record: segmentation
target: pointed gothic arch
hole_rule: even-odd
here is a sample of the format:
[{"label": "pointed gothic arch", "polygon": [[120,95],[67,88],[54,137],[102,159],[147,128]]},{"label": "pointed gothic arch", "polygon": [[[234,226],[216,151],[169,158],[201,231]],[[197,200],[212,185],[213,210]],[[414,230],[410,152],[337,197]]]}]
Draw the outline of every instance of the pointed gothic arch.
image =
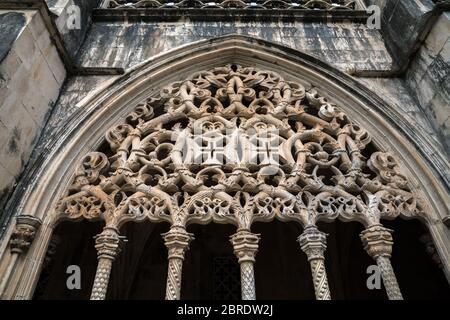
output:
[{"label": "pointed gothic arch", "polygon": [[[184,228],[187,222],[198,223],[218,222],[235,224],[239,228],[232,241],[242,269],[243,298],[254,299],[253,263],[258,244],[258,235],[252,234],[250,228],[252,220],[297,220],[306,228],[299,241],[311,262],[317,299],[329,299],[323,260],[325,237],[315,226],[316,219],[332,220],[337,218],[362,222],[367,228],[362,237],[368,252],[381,267],[389,298],[402,298],[389,261],[392,236],[379,222],[379,218],[419,218],[428,226],[444,265],[445,274],[450,278],[450,235],[441,219],[448,214],[448,193],[431,163],[447,166],[443,159],[425,159],[418,156],[415,148],[426,137],[408,130],[395,128],[393,121],[401,126],[405,121],[373,94],[356,81],[312,57],[278,45],[241,36],[231,35],[178,48],[145,62],[100,88],[78,103],[79,111],[72,116],[67,127],[55,133],[48,151],[27,174],[30,179],[26,191],[16,195],[10,209],[29,218],[9,229],[5,237],[18,237],[23,227],[27,236],[32,239],[36,219],[43,221],[27,254],[19,257],[20,250],[9,250],[5,240],[2,246],[2,262],[10,267],[6,277],[9,281],[6,292],[9,297],[18,299],[31,297],[53,228],[60,219],[104,219],[107,227],[98,238],[99,266],[92,297],[104,299],[110,267],[121,241],[117,230],[121,224],[131,220],[169,221],[173,227],[164,237],[170,254],[167,298],[179,298],[182,257],[192,237]],[[257,128],[267,132],[277,128],[281,144],[281,166],[276,171],[272,183],[267,183],[262,164],[256,163],[248,171],[248,160],[237,154],[230,166],[206,165],[186,166],[185,141],[197,126],[202,132],[211,131],[222,135],[225,128],[239,130]],[[232,150],[246,144],[233,138],[227,142]],[[335,179],[322,182],[319,169]],[[110,154],[96,151],[106,141]],[[149,172],[158,174],[158,181],[149,182]],[[203,188],[206,179],[212,179],[212,187]],[[408,140],[415,133],[420,139]]]}]

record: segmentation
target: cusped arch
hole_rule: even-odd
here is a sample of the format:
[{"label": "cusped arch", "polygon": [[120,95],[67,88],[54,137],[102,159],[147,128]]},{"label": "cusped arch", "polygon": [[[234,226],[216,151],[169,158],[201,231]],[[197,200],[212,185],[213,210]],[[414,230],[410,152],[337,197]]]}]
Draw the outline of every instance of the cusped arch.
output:
[{"label": "cusped arch", "polygon": [[[11,210],[29,214],[42,220],[43,224],[28,254],[38,261],[42,258],[53,227],[60,218],[105,218],[110,213],[109,227],[115,227],[126,221],[148,218],[152,221],[167,221],[182,228],[190,218],[195,223],[209,222],[234,223],[242,229],[250,229],[252,220],[278,219],[300,221],[305,227],[313,226],[318,219],[329,221],[339,217],[344,220],[357,220],[369,227],[378,225],[379,219],[398,216],[418,217],[427,223],[443,261],[450,261],[449,233],[441,221],[448,212],[446,185],[440,182],[430,161],[417,155],[415,141],[408,141],[408,137],[419,134],[394,127],[395,116],[386,117],[388,106],[374,94],[350,77],[309,56],[282,46],[246,37],[232,35],[181,47],[156,57],[132,69],[78,103],[79,112],[73,115],[64,129],[55,133],[49,152],[26,174],[34,176],[24,192],[16,195]],[[275,185],[265,183],[256,165],[253,171],[246,171],[247,163],[238,163],[224,170],[216,166],[193,170],[185,165],[181,154],[183,142],[195,127],[221,123],[218,129],[249,129],[260,123],[277,128],[280,132],[282,169],[277,168]],[[10,291],[15,297],[29,297],[39,273],[23,262],[14,274],[23,273],[18,285]],[[333,182],[323,183],[318,172],[326,169],[332,174]],[[213,190],[205,190],[203,176],[213,173]],[[95,150],[105,141],[109,143],[110,155]],[[159,172],[159,180],[148,184],[149,172]],[[365,146],[371,143],[373,151],[364,151]],[[444,264],[447,277],[450,273],[449,264]],[[158,152],[165,153],[166,157],[158,160]]]}]

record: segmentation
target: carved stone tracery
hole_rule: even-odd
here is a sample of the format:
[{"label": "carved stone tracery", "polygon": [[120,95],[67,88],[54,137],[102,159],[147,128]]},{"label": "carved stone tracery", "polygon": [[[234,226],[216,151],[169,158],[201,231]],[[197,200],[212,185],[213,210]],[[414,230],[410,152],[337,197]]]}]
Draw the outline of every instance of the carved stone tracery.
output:
[{"label": "carved stone tracery", "polygon": [[[141,103],[119,123],[106,132],[104,144],[97,151],[88,153],[77,168],[72,183],[56,207],[62,218],[77,219],[103,219],[108,227],[116,228],[128,221],[170,222],[172,230],[184,230],[189,223],[205,224],[212,221],[237,225],[238,231],[232,239],[236,255],[240,260],[244,299],[254,299],[253,261],[258,245],[259,237],[250,232],[253,221],[298,221],[308,230],[312,230],[318,221],[332,221],[338,218],[347,221],[359,221],[371,230],[379,225],[381,218],[410,217],[422,215],[424,210],[421,202],[411,188],[394,155],[379,150],[372,144],[370,135],[363,127],[351,121],[342,109],[322,96],[318,89],[285,79],[275,72],[237,65],[228,65],[195,73],[190,79],[172,83]],[[183,231],[176,236],[170,232],[164,235],[169,251],[168,299],[178,299],[180,294],[182,259],[192,236]],[[315,241],[305,233],[302,248],[310,258],[317,296],[323,300],[330,297],[322,255],[325,248],[325,239]],[[366,249],[379,263],[387,287],[394,298],[401,298],[387,255],[375,253],[377,245],[365,232]],[[110,270],[112,259],[100,259],[98,273],[102,267]],[[240,247],[248,242],[255,236],[252,253]],[[105,296],[105,287],[98,284],[99,296]],[[315,232],[313,236],[320,237],[320,232]]]},{"label": "carved stone tracery", "polygon": [[[71,187],[59,203],[58,210],[67,218],[105,219],[110,225],[119,225],[127,221],[149,219],[154,222],[165,221],[184,227],[189,223],[207,223],[212,220],[223,223],[232,223],[247,230],[253,221],[269,221],[274,218],[299,221],[304,225],[313,225],[319,220],[356,220],[368,225],[378,224],[381,218],[392,218],[401,215],[409,217],[419,215],[423,212],[421,203],[413,192],[393,155],[376,150],[367,131],[359,125],[352,122],[342,110],[319,94],[317,89],[286,80],[274,72],[236,65],[228,65],[196,73],[189,80],[172,83],[161,90],[159,94],[144,101],[119,124],[108,130],[102,150],[87,154],[77,169]],[[278,155],[279,166],[253,158],[250,151],[255,145],[252,141],[258,140],[257,146],[265,145],[267,149],[256,151],[263,155],[270,151],[267,137],[275,135],[279,142]],[[222,139],[222,150],[213,149],[206,160],[198,155],[195,148],[205,153],[211,138]]]}]

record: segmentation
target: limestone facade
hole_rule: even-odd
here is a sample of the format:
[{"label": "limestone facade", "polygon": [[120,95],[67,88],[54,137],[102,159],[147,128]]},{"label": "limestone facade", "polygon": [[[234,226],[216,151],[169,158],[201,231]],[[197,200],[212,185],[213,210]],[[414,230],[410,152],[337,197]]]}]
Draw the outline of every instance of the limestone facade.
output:
[{"label": "limestone facade", "polygon": [[[0,27],[9,32],[0,34],[0,193],[2,240],[0,247],[0,294],[3,299],[32,299],[54,227],[64,219],[104,220],[105,228],[96,239],[98,266],[91,299],[105,299],[111,267],[125,242],[119,227],[129,221],[170,222],[171,230],[163,235],[168,252],[167,299],[179,299],[184,255],[195,235],[186,231],[187,224],[226,223],[236,225],[236,232],[230,239],[241,269],[242,299],[255,299],[254,263],[258,256],[259,234],[251,232],[252,221],[297,221],[304,229],[298,241],[310,264],[316,299],[331,299],[325,264],[326,236],[317,226],[317,221],[357,221],[363,223],[362,246],[382,271],[383,282],[389,299],[403,299],[390,261],[393,241],[391,230],[383,226],[381,219],[418,218],[428,229],[445,275],[450,282],[450,215],[449,204],[450,176],[448,159],[450,100],[450,14],[449,2],[388,0],[295,2],[287,1],[280,7],[268,3],[260,8],[246,7],[246,1],[231,1],[231,7],[200,5],[188,9],[179,1],[170,9],[151,1],[132,1],[130,6],[121,1],[53,0],[25,0],[0,2]],[[265,163],[249,164],[245,148],[227,164],[189,162],[183,151],[191,140],[195,144],[194,130],[226,140],[225,145],[234,150],[250,142],[225,138],[225,130],[243,131],[255,129],[270,135],[277,129],[281,165],[269,178],[264,172],[269,166]],[[375,4],[381,8],[381,30],[368,28],[366,7]],[[74,7],[80,8],[80,28],[72,29],[67,23]]]}]

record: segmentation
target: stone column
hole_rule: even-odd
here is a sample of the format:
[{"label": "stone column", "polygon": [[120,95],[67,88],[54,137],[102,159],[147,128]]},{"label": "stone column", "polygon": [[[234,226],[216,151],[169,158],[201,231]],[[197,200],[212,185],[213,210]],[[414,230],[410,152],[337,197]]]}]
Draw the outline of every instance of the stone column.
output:
[{"label": "stone column", "polygon": [[23,253],[27,252],[31,244],[34,239],[37,229],[40,227],[41,223],[40,219],[29,215],[20,215],[16,217],[16,224],[14,229],[11,235],[9,243],[11,255],[11,258],[9,262],[3,277],[0,283],[0,298],[2,297],[7,286],[17,261],[18,257]]},{"label": "stone column", "polygon": [[124,242],[126,241],[124,236],[120,236],[118,230],[113,227],[105,227],[102,233],[94,237],[96,241],[95,248],[97,249],[98,261],[97,269],[91,294],[91,300],[105,300],[111,271],[113,262],[121,250]]},{"label": "stone column", "polygon": [[385,228],[380,224],[369,227],[360,234],[366,252],[376,261],[380,271],[387,294],[390,300],[402,300],[403,298],[394,272],[390,260],[393,245],[392,230]]},{"label": "stone column", "polygon": [[324,253],[326,249],[326,234],[318,230],[316,226],[308,226],[298,238],[301,248],[306,254],[311,267],[313,281],[315,292],[316,300],[330,300],[331,298],[324,261]]},{"label": "stone column", "polygon": [[236,256],[240,265],[241,279],[241,290],[242,300],[256,300],[255,288],[254,269],[255,256],[258,250],[258,244],[260,239],[260,235],[251,233],[249,230],[238,230],[236,234],[232,235],[230,238]]},{"label": "stone column", "polygon": [[165,300],[180,300],[182,269],[185,253],[188,250],[190,242],[194,239],[193,234],[188,233],[183,227],[172,227],[169,232],[162,234],[166,246],[168,250],[168,271]]}]

